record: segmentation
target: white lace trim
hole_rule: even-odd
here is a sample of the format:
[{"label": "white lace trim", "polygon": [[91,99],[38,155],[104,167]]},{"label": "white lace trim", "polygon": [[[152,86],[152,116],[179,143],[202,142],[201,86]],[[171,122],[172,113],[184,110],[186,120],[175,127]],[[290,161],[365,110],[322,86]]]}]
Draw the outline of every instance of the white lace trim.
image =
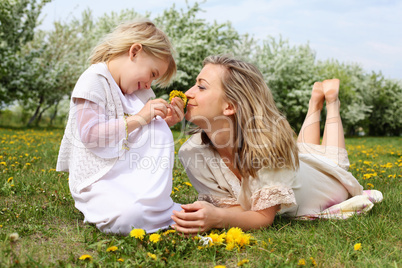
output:
[{"label": "white lace trim", "polygon": [[251,211],[257,211],[265,209],[279,204],[281,205],[281,209],[291,207],[297,205],[294,192],[291,188],[282,186],[275,186],[271,187],[265,187],[253,193],[251,197]]},{"label": "white lace trim", "polygon": [[236,198],[226,197],[220,197],[212,195],[204,194],[200,194],[198,198],[199,201],[205,201],[212,204],[217,207],[228,207],[236,205],[240,205],[239,204]]}]

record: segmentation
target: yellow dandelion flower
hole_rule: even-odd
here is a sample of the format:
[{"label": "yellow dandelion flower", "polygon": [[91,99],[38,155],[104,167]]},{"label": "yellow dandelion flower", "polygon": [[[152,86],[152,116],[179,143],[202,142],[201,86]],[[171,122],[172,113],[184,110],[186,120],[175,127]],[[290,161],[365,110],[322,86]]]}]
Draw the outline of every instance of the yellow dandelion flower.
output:
[{"label": "yellow dandelion flower", "polygon": [[118,248],[117,246],[113,246],[106,249],[108,250],[105,251],[109,252],[113,252],[119,249]]},{"label": "yellow dandelion flower", "polygon": [[374,185],[371,183],[367,183],[368,188],[370,189],[374,188]]},{"label": "yellow dandelion flower", "polygon": [[32,164],[30,163],[26,163],[26,166],[30,166]]},{"label": "yellow dandelion flower", "polygon": [[220,235],[215,233],[212,233],[207,236],[207,237],[211,238],[213,243],[220,244],[222,244],[224,241],[224,235]]},{"label": "yellow dandelion flower", "polygon": [[143,240],[144,237],[146,233],[145,232],[143,229],[134,229],[130,231],[130,236],[133,237],[137,238],[138,239]]},{"label": "yellow dandelion flower", "polygon": [[157,260],[157,256],[156,255],[149,252],[147,254],[148,257],[153,259],[156,260]]},{"label": "yellow dandelion flower", "polygon": [[0,166],[1,165],[7,166],[6,162],[0,162]]},{"label": "yellow dandelion flower", "polygon": [[224,265],[218,265],[213,268],[226,268],[226,266]]},{"label": "yellow dandelion flower", "polygon": [[173,90],[172,92],[171,90],[169,97],[169,101],[171,102],[174,97],[178,97],[182,99],[184,103],[185,106],[187,102],[187,98],[186,95],[182,92],[177,90]]},{"label": "yellow dandelion flower", "polygon": [[250,240],[251,236],[250,234],[245,234],[241,236],[239,241],[239,245],[242,246],[246,246],[250,244]]},{"label": "yellow dandelion flower", "polygon": [[119,262],[124,262],[124,259],[120,258],[116,260]]},{"label": "yellow dandelion flower", "polygon": [[356,243],[354,246],[354,251],[360,251],[361,249],[361,243]]},{"label": "yellow dandelion flower", "polygon": [[175,233],[177,231],[175,230],[168,230],[164,232],[163,235],[165,235],[165,236],[171,233]]},{"label": "yellow dandelion flower", "polygon": [[235,227],[233,227],[229,229],[226,236],[226,242],[229,243],[233,243],[240,244],[243,234],[244,234],[241,228]]},{"label": "yellow dandelion flower", "polygon": [[317,263],[313,257],[310,257],[310,259],[312,263],[312,264],[315,268],[317,265]]},{"label": "yellow dandelion flower", "polygon": [[226,250],[230,251],[235,247],[235,243],[233,242],[229,243],[226,245]]},{"label": "yellow dandelion flower", "polygon": [[241,266],[247,263],[249,263],[249,260],[248,259],[244,259],[240,261],[237,263],[237,266]]},{"label": "yellow dandelion flower", "polygon": [[306,264],[306,263],[305,259],[300,259],[298,263],[299,266],[305,266]]},{"label": "yellow dandelion flower", "polygon": [[13,180],[13,177],[9,177],[11,178],[8,178],[7,182],[9,183],[9,182]]},{"label": "yellow dandelion flower", "polygon": [[151,236],[150,234],[149,241],[150,241],[154,243],[156,243],[160,241],[161,239],[161,235],[157,234],[152,234]]},{"label": "yellow dandelion flower", "polygon": [[91,261],[92,260],[92,256],[87,254],[85,254],[81,256],[80,255],[79,260],[87,260]]},{"label": "yellow dandelion flower", "polygon": [[185,182],[183,183],[189,186],[192,187],[192,184],[189,182]]}]

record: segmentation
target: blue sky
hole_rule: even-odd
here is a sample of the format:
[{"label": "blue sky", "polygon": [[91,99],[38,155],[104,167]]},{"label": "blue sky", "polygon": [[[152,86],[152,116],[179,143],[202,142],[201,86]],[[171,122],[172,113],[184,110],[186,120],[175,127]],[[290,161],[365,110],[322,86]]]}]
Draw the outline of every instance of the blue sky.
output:
[{"label": "blue sky", "polygon": [[[310,47],[316,52],[317,58],[322,60],[332,58],[347,63],[358,63],[367,71],[381,71],[386,78],[402,79],[402,8],[402,1],[392,0],[271,0],[210,0],[200,5],[204,11],[199,16],[211,22],[215,20],[219,22],[231,21],[240,34],[248,33],[261,40],[269,36],[277,38],[281,35],[293,45],[309,43]],[[43,23],[39,28],[51,30],[53,21],[58,20],[67,21],[71,16],[80,17],[81,12],[88,7],[92,10],[95,17],[114,11],[118,12],[123,9],[132,8],[140,13],[151,12],[151,18],[159,14],[174,4],[179,8],[185,8],[186,4],[184,0],[173,1],[159,0],[112,0],[54,0],[45,6],[42,15]],[[187,0],[191,5],[195,0]]]}]

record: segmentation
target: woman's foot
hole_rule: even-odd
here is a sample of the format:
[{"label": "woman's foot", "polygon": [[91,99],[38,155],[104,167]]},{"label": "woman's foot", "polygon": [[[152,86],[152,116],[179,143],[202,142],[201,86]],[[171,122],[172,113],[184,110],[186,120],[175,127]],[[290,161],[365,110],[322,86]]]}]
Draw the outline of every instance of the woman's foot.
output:
[{"label": "woman's foot", "polygon": [[323,83],[321,82],[315,82],[313,86],[309,105],[312,106],[314,106],[315,109],[313,110],[322,110],[325,96],[323,88]]},{"label": "woman's foot", "polygon": [[328,79],[330,80],[325,80],[322,82],[323,90],[327,104],[329,104],[338,100],[339,90],[339,86],[340,82],[339,79]]}]

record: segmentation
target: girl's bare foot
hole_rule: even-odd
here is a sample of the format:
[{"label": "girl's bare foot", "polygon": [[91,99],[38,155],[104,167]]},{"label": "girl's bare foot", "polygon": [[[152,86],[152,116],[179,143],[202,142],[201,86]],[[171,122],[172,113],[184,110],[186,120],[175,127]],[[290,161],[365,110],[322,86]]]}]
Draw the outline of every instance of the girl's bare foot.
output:
[{"label": "girl's bare foot", "polygon": [[323,84],[322,82],[315,82],[313,86],[313,87],[309,104],[315,107],[314,111],[315,110],[322,110],[324,101],[324,97]]},{"label": "girl's bare foot", "polygon": [[331,79],[327,80],[324,80],[322,84],[326,102],[329,104],[338,100],[339,90],[339,86],[340,82],[339,79]]}]

